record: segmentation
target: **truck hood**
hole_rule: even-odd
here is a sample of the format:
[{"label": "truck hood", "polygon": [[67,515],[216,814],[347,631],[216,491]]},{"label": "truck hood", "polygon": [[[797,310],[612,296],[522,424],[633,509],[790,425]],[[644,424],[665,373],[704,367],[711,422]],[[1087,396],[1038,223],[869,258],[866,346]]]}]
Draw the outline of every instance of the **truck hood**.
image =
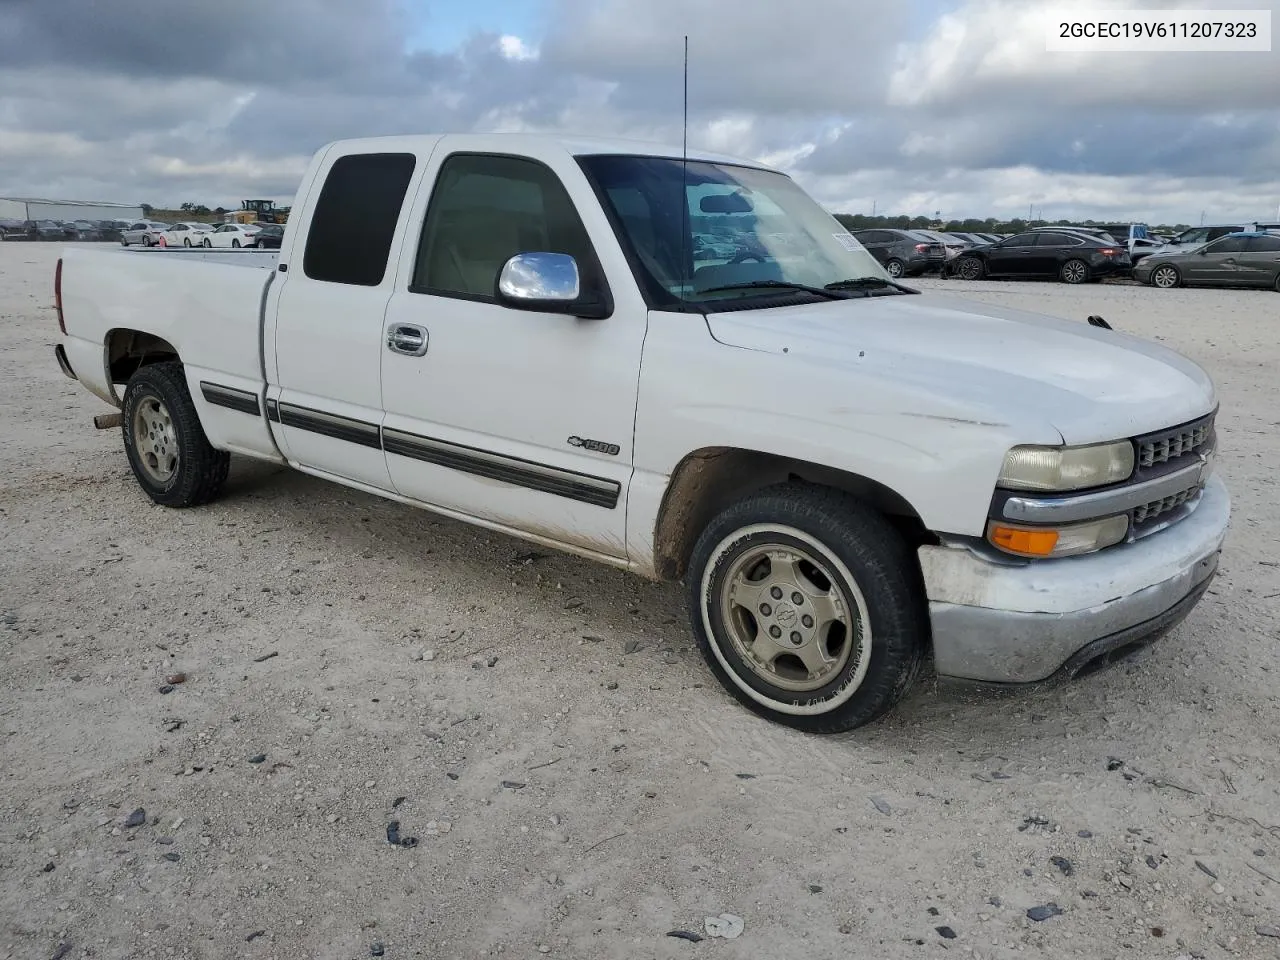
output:
[{"label": "truck hood", "polygon": [[1076,322],[950,296],[923,294],[863,298],[789,307],[714,313],[706,317],[712,337],[725,345],[783,355],[788,361],[848,369],[851,375],[904,385],[930,410],[908,411],[925,415],[936,413],[1004,423],[1036,421],[1053,426],[1067,444],[1098,442],[1150,432],[1195,419],[1215,408],[1214,386],[1206,373],[1192,361],[1154,342],[1089,325],[1084,314]]}]

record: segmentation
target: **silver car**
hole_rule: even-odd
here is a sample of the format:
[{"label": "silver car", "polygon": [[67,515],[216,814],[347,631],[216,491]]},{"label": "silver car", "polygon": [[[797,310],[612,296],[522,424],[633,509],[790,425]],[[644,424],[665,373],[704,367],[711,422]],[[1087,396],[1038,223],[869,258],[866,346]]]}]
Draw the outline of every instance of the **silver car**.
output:
[{"label": "silver car", "polygon": [[169,228],[171,224],[154,221],[134,221],[121,231],[121,244],[126,247],[132,244],[137,244],[149,247],[157,244],[160,234]]}]

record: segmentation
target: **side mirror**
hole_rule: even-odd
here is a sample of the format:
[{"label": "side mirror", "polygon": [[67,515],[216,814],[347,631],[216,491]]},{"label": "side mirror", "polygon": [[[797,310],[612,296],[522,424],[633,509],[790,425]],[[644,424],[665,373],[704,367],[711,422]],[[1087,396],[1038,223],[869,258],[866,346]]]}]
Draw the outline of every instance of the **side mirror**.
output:
[{"label": "side mirror", "polygon": [[515,255],[504,264],[497,281],[497,296],[500,302],[509,307],[543,312],[564,313],[585,318],[602,319],[610,314],[609,305],[583,296],[579,268],[574,258],[568,254],[545,252],[529,252]]}]

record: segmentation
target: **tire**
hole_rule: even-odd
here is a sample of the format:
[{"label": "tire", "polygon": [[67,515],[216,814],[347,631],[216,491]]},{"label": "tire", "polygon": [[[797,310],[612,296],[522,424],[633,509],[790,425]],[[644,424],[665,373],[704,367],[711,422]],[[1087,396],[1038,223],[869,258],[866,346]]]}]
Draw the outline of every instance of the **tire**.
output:
[{"label": "tire", "polygon": [[190,248],[192,245],[190,239],[185,237],[183,242],[185,247]]},{"label": "tire", "polygon": [[1062,281],[1069,284],[1080,284],[1088,282],[1090,278],[1090,271],[1088,266],[1084,261],[1077,259],[1072,259],[1065,262],[1060,269],[1059,276]]},{"label": "tire", "polygon": [[205,248],[211,248],[211,242],[208,238],[204,238],[201,245]]},{"label": "tire", "polygon": [[215,499],[228,474],[230,458],[228,452],[215,450],[209,443],[190,395],[181,362],[167,361],[141,367],[130,379],[125,392],[122,413],[125,452],[138,483],[156,504],[178,508],[201,505]]},{"label": "tire", "polygon": [[955,267],[955,274],[967,281],[976,281],[982,279],[986,271],[984,262],[980,258],[972,256],[961,256]]},{"label": "tire", "polygon": [[[786,483],[759,492],[727,508],[710,522],[693,548],[688,577],[690,613],[698,648],[717,679],[739,702],[768,719],[812,733],[827,734],[848,731],[871,722],[888,712],[906,693],[920,670],[929,633],[922,582],[910,547],[880,514],[839,491]],[[763,642],[764,661],[752,655]]]},{"label": "tire", "polygon": [[1273,285],[1273,288],[1276,292],[1280,292],[1280,272],[1278,272],[1276,279]]},{"label": "tire", "polygon": [[234,248],[240,248],[241,245],[238,239],[233,239],[231,246]]},{"label": "tire", "polygon": [[1174,288],[1180,286],[1182,281],[1179,271],[1173,265],[1165,264],[1153,269],[1149,281],[1153,286],[1164,289]]},{"label": "tire", "polygon": [[905,266],[904,262],[896,258],[890,258],[885,265],[885,269],[889,276],[894,279],[901,279],[905,274]]}]

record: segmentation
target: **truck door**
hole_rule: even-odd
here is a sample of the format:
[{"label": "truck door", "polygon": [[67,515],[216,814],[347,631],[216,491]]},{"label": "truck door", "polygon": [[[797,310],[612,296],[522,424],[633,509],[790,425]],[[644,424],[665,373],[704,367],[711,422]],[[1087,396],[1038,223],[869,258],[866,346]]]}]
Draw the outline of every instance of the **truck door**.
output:
[{"label": "truck door", "polygon": [[[388,309],[381,354],[384,437],[389,473],[397,491],[404,496],[613,558],[625,558],[625,506],[631,471],[638,379],[647,313],[634,285],[619,282],[627,267],[602,210],[594,201],[576,206],[570,196],[592,197],[588,183],[570,156],[550,147],[540,159],[490,152],[487,139],[448,137],[431,162],[414,208],[420,235],[406,237],[399,280]],[[495,299],[496,283],[505,261],[523,251],[573,254],[585,284],[622,296],[606,319],[582,319],[569,315],[507,308]]]},{"label": "truck door", "polygon": [[304,205],[288,255],[282,257],[276,280],[269,291],[268,312],[274,308],[274,328],[267,331],[268,414],[288,459],[299,467],[387,490],[392,488],[379,438],[382,413],[380,373],[383,320],[397,267],[390,256],[404,227],[402,209],[417,163],[414,153],[348,153],[324,158],[311,188],[315,200]]}]

